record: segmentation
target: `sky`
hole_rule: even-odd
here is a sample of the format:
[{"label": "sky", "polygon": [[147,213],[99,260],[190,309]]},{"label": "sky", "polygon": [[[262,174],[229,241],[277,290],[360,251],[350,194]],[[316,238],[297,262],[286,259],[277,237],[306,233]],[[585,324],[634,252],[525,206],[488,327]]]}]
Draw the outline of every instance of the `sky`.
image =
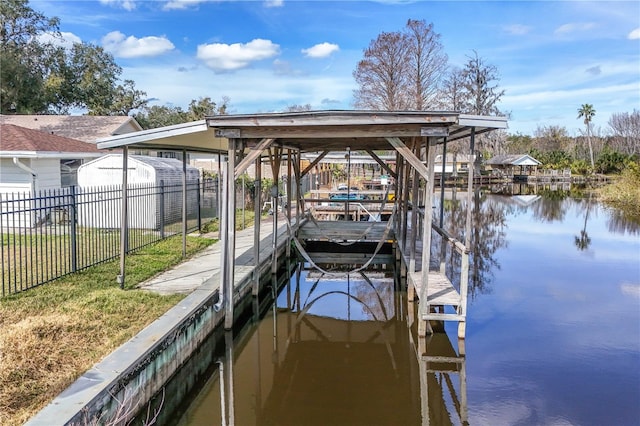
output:
[{"label": "sky", "polygon": [[640,1],[441,1],[379,0],[375,1],[225,0],[30,0],[30,6],[48,17],[58,16],[65,42],[83,41],[104,47],[122,68],[121,79],[133,79],[137,88],[146,92],[151,105],[169,105],[186,109],[191,100],[207,96],[217,102],[228,96],[231,114],[284,111],[290,105],[308,105],[317,110],[353,109],[354,71],[366,48],[382,32],[402,31],[408,19],[426,20],[439,35],[450,65],[462,67],[474,51],[487,63],[496,67],[500,76],[499,87],[505,91],[498,108],[510,114],[508,133],[533,135],[536,129],[545,126],[563,126],[571,136],[584,133],[584,125],[577,112],[582,104],[592,104],[596,112],[593,122],[595,132],[609,133],[608,121],[612,114],[640,111]]}]

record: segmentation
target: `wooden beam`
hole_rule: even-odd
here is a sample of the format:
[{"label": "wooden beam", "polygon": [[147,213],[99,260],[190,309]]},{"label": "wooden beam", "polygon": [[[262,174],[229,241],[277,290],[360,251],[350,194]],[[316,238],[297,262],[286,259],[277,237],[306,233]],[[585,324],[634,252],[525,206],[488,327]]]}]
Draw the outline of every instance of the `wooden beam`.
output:
[{"label": "wooden beam", "polygon": [[375,154],[373,150],[367,148],[366,152],[390,175],[395,179],[397,179],[397,174],[389,168],[387,164]]},{"label": "wooden beam", "polygon": [[272,148],[274,149],[269,148],[270,157],[269,156],[273,179],[276,185],[279,177],[279,171],[281,162],[282,148],[276,146]]},{"label": "wooden beam", "polygon": [[429,180],[429,170],[413,153],[399,138],[391,137],[387,139],[392,146],[399,152],[402,157],[408,161],[414,168],[425,180]]},{"label": "wooden beam", "polygon": [[319,163],[319,162],[330,152],[325,150],[319,155],[318,155],[314,161],[310,163],[311,164],[300,173],[300,177],[303,177]]},{"label": "wooden beam", "polygon": [[[304,139],[311,138],[315,139],[352,138],[400,137],[422,137],[422,126],[416,125],[411,126],[403,125],[373,125],[356,127],[344,126],[323,126],[301,127],[273,127],[268,125],[264,127],[247,127],[239,129],[240,137],[248,139],[257,138],[274,138],[278,139],[299,138]],[[230,133],[222,129],[216,130],[216,136],[229,134],[236,135],[237,128]]]},{"label": "wooden beam", "polygon": [[265,139],[261,140],[259,144],[252,148],[250,152],[243,160],[239,162],[234,171],[234,178],[238,178],[240,174],[244,172],[254,160],[260,156],[264,150],[269,148],[275,139],[269,138]]}]

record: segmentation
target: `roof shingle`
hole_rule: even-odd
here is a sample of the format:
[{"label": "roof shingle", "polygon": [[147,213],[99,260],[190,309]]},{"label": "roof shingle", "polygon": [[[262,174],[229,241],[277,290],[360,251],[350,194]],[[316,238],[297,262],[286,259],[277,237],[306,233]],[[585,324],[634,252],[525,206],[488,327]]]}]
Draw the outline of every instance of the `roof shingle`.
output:
[{"label": "roof shingle", "polygon": [[141,130],[140,126],[132,117],[126,116],[92,116],[84,115],[80,116],[58,115],[0,115],[0,124],[11,124],[52,134],[87,142],[94,143],[98,139],[119,134],[127,133],[131,130],[126,126],[129,122],[134,130]]},{"label": "roof shingle", "polygon": [[62,152],[85,153],[97,153],[102,152],[93,144],[40,131],[9,124],[0,124],[0,151],[22,151],[45,152]]}]

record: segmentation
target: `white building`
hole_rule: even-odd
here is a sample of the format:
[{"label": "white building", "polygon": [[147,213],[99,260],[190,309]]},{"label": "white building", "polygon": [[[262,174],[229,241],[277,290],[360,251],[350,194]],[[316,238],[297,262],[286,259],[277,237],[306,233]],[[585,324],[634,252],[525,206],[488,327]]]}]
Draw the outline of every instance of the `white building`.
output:
[{"label": "white building", "polygon": [[[157,229],[169,218],[181,219],[182,209],[182,187],[183,163],[175,159],[132,155],[127,158],[127,179],[129,191],[129,224],[130,228]],[[109,154],[82,165],[78,170],[78,182],[82,200],[78,220],[81,225],[103,228],[119,228],[120,224],[121,195],[115,197],[113,191],[120,191],[123,175],[122,167],[123,159],[121,154]],[[196,211],[198,194],[194,191],[187,191],[187,211]],[[187,165],[186,171],[187,182],[198,181],[199,173],[197,168]],[[102,202],[101,207],[97,209],[91,207],[94,202]]]},{"label": "white building", "polygon": [[[26,198],[19,208],[23,213],[11,217],[11,223],[18,227],[29,227],[35,220],[39,220],[39,213],[31,210],[36,208],[36,204],[45,211],[46,205],[42,201],[28,200],[44,190],[57,190],[75,183],[75,170],[82,162],[96,158],[102,155],[95,145],[80,141],[9,124],[0,124],[0,197],[3,201],[2,210],[5,216],[10,211],[18,210],[11,200],[18,198]],[[8,216],[3,219],[8,221]]]}]

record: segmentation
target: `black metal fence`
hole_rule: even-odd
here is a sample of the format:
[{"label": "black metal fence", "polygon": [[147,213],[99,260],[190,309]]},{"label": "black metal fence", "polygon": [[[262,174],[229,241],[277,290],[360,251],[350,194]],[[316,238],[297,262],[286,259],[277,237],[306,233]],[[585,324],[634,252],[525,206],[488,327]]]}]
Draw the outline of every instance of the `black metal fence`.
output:
[{"label": "black metal fence", "polygon": [[[120,255],[121,214],[123,194],[122,185],[86,188],[73,187],[41,191],[36,194],[0,194],[0,255],[2,262],[0,297],[26,290],[66,275],[115,258]],[[143,184],[129,185],[127,189],[128,205],[128,220],[127,253],[175,234],[181,233],[183,228],[183,182],[162,183],[158,184]],[[188,232],[200,229],[202,224],[218,217],[219,197],[218,182],[214,179],[187,181],[186,193],[187,219],[186,224]]]}]

